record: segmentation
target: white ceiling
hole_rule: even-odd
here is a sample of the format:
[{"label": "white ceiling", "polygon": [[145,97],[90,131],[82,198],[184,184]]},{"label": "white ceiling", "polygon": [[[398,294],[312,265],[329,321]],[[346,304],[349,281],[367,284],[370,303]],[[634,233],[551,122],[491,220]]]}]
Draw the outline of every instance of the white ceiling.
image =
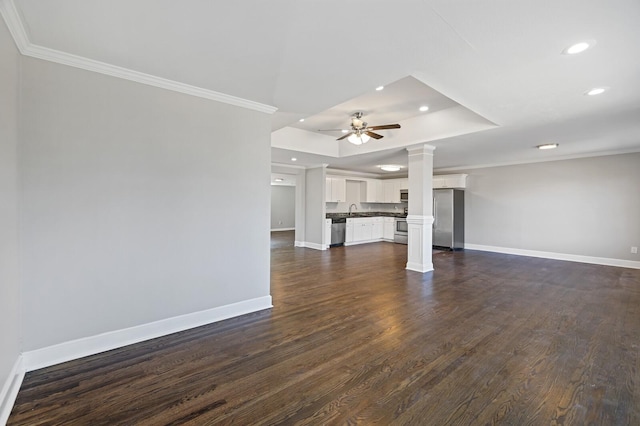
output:
[{"label": "white ceiling", "polygon": [[[326,140],[332,155],[320,155],[317,147],[310,153],[287,142],[273,149],[273,162],[288,163],[295,153],[298,165],[328,164],[332,167],[372,172],[380,162],[402,161],[406,155],[401,147],[427,141],[435,147],[435,168],[444,170],[485,165],[508,164],[640,150],[640,24],[640,2],[636,0],[493,0],[397,0],[393,2],[370,0],[297,0],[213,2],[202,0],[55,0],[13,0],[31,44],[276,107],[273,119],[274,140],[295,134],[297,139]],[[382,132],[386,138],[363,146],[358,153],[344,141],[334,150],[335,132],[322,137],[305,130],[347,126],[352,108],[360,108],[361,99],[370,99],[363,106],[370,124],[402,123],[402,129]],[[464,118],[473,125],[458,134],[438,126],[449,119],[457,104],[476,115]],[[409,111],[421,96],[434,98],[430,118],[398,112],[404,107]],[[422,84],[403,99],[391,91],[374,92],[380,84],[392,88],[397,81]],[[574,56],[560,54],[565,47],[582,40],[596,40],[594,48]],[[588,97],[582,93],[595,86],[607,86],[611,89],[600,96]],[[550,141],[561,143],[557,150],[542,152],[532,147]]]}]

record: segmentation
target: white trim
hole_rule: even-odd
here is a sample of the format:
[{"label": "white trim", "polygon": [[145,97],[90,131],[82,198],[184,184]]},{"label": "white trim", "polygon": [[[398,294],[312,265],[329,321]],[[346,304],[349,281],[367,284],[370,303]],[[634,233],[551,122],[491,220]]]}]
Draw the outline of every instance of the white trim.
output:
[{"label": "white trim", "polygon": [[327,250],[328,246],[324,244],[320,244],[308,242],[304,242],[296,241],[294,245],[297,247],[308,248],[318,250]]},{"label": "white trim", "polygon": [[424,273],[429,272],[434,270],[433,265],[433,263],[427,264],[423,264],[411,262],[407,262],[406,267],[407,270],[415,271],[417,272]]},{"label": "white trim", "polygon": [[433,225],[434,221],[434,216],[428,215],[407,215],[406,220],[408,225],[418,225],[423,226],[430,227]]},{"label": "white trim", "polygon": [[233,96],[207,89],[152,75],[118,66],[60,51],[33,44],[29,40],[19,13],[13,0],[0,0],[0,10],[20,52],[24,55],[102,74],[194,96],[266,113],[273,114],[277,109],[276,107]]},{"label": "white trim", "polygon": [[417,146],[410,146],[406,148],[409,157],[414,156],[422,156],[427,155],[433,157],[436,147],[431,145],[425,144]]},{"label": "white trim", "polygon": [[276,229],[271,229],[271,232],[290,231],[294,231],[296,229],[294,228],[278,228]]},{"label": "white trim", "polygon": [[620,259],[607,258],[569,254],[512,248],[491,246],[472,244],[464,244],[465,249],[491,252],[550,259],[576,262],[628,268],[636,269],[640,269],[640,262]]},{"label": "white trim", "polygon": [[104,333],[26,352],[23,355],[25,371],[31,371],[121,347],[178,332],[272,307],[272,299],[270,295],[256,298],[193,313],[178,316],[128,328]]},{"label": "white trim", "polygon": [[461,171],[489,168],[541,163],[557,161],[563,161],[577,159],[599,157],[628,154],[640,152],[640,148],[635,148],[604,151],[590,153],[586,153],[567,155],[551,158],[532,159],[517,161],[494,163],[475,165],[462,166],[438,168],[434,168],[434,173]]},{"label": "white trim", "polygon": [[0,0],[0,13],[3,17],[6,24],[15,42],[17,47],[23,55],[29,44],[28,38],[20,16],[13,0]]},{"label": "white trim", "polygon": [[5,383],[4,384],[0,393],[0,425],[6,424],[14,404],[25,375],[25,370],[23,367],[23,357],[19,356],[15,362],[13,367]]}]

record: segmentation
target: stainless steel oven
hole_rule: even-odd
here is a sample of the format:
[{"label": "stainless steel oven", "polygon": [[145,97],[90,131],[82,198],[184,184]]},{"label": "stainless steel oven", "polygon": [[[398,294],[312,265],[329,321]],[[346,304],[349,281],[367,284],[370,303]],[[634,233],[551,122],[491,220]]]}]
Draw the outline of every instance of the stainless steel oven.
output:
[{"label": "stainless steel oven", "polygon": [[401,244],[408,244],[408,230],[406,218],[396,218],[395,221],[394,242]]}]

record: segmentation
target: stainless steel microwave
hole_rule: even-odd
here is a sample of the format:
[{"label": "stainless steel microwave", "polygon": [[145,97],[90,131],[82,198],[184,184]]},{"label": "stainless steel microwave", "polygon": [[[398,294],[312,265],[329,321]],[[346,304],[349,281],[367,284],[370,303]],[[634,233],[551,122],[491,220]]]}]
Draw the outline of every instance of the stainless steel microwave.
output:
[{"label": "stainless steel microwave", "polygon": [[400,190],[400,201],[403,202],[408,202],[408,190],[404,189],[402,190]]}]

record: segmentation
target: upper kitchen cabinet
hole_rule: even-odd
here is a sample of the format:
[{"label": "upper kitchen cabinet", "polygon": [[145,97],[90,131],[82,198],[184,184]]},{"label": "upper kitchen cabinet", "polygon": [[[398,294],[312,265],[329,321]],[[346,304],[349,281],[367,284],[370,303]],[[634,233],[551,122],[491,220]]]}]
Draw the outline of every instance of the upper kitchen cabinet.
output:
[{"label": "upper kitchen cabinet", "polygon": [[466,187],[466,182],[467,174],[453,174],[449,175],[437,175],[433,176],[433,188],[436,189],[448,188],[463,189]]},{"label": "upper kitchen cabinet", "polygon": [[383,202],[388,203],[400,203],[400,189],[408,189],[408,179],[388,179],[382,181],[383,197]]},{"label": "upper kitchen cabinet", "polygon": [[384,202],[383,190],[381,181],[376,179],[366,179],[366,189],[365,194],[362,201],[372,203],[380,203]]},{"label": "upper kitchen cabinet", "polygon": [[326,187],[325,202],[346,202],[346,179],[337,177],[326,177]]}]

